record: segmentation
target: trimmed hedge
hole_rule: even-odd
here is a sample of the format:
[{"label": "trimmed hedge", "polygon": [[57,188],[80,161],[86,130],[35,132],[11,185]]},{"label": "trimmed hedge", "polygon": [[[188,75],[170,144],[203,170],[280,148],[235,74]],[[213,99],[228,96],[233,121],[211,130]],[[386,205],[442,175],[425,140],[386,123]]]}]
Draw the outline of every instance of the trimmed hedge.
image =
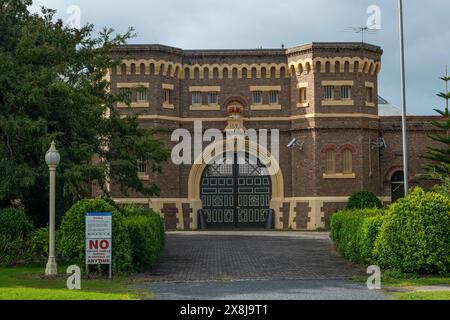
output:
[{"label": "trimmed hedge", "polygon": [[163,221],[159,215],[151,210],[139,205],[127,204],[120,209],[125,217],[126,224],[130,237],[133,255],[133,269],[136,271],[143,271],[154,265],[163,249],[165,242],[165,229]]},{"label": "trimmed hedge", "polygon": [[62,256],[70,263],[74,263],[84,267],[85,261],[85,214],[88,212],[112,212],[112,246],[113,250],[112,257],[112,267],[115,272],[128,272],[132,270],[132,256],[130,240],[128,232],[124,222],[124,217],[119,211],[105,200],[100,198],[88,199],[81,200],[76,203],[67,211],[63,217],[60,229],[60,234],[58,247]]},{"label": "trimmed hedge", "polygon": [[18,262],[31,260],[32,252],[30,244],[31,240],[31,235],[33,231],[33,225],[29,217],[25,214],[23,210],[9,208],[0,210],[0,264],[5,265],[10,265]]},{"label": "trimmed hedge", "polygon": [[420,188],[416,188],[405,198],[399,200],[390,207],[386,215],[378,237],[375,244],[375,253],[381,266],[398,270],[404,272],[435,273],[448,273],[450,269],[450,200],[445,196],[432,192],[425,192]]},{"label": "trimmed hedge", "polygon": [[357,192],[352,194],[349,198],[347,205],[347,209],[354,209],[375,208],[382,208],[382,203],[374,193],[366,191],[360,191],[362,192]]},{"label": "trimmed hedge", "polygon": [[373,242],[373,235],[374,227],[378,218],[374,219],[374,221],[367,222],[366,219],[381,216],[383,210],[371,208],[373,209],[358,209],[338,211],[332,215],[330,223],[331,231],[330,235],[336,245],[338,252],[351,261],[361,263],[367,262],[372,259],[372,256],[370,248],[370,242]]},{"label": "trimmed hedge", "polygon": [[384,219],[384,215],[378,215],[374,216],[365,218],[357,234],[357,239],[361,260],[363,262],[371,264],[376,262],[374,256],[374,245],[380,229],[383,223]]},{"label": "trimmed hedge", "polygon": [[148,213],[147,215],[134,215],[130,216],[125,219],[125,225],[127,228],[130,236],[132,252],[133,268],[136,271],[144,271],[154,265],[158,258],[163,248],[164,242],[164,228],[162,228],[161,218],[157,215]]}]

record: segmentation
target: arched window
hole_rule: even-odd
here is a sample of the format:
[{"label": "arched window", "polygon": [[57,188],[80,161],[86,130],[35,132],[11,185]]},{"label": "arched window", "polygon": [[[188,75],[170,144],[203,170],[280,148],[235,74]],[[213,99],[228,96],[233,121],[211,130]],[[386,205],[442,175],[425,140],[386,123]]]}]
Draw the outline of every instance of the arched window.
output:
[{"label": "arched window", "polygon": [[325,173],[328,174],[332,174],[336,173],[335,164],[335,151],[333,150],[327,150],[325,154]]},{"label": "arched window", "polygon": [[352,150],[345,149],[342,154],[343,164],[343,173],[345,174],[349,174],[353,173],[353,166],[352,159],[353,155],[351,151]]},{"label": "arched window", "polygon": [[404,197],[405,196],[404,191],[404,172],[402,171],[396,171],[391,177],[391,194],[392,202],[394,202],[399,199]]}]

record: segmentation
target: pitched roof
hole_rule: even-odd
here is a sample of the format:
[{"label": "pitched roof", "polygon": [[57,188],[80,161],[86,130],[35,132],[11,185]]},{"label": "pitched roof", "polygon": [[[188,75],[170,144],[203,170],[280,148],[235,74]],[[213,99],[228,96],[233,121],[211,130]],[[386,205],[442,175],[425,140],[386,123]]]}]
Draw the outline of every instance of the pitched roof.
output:
[{"label": "pitched roof", "polygon": [[378,112],[379,116],[401,116],[402,114],[402,110],[398,107],[391,104],[386,100],[378,95]]}]

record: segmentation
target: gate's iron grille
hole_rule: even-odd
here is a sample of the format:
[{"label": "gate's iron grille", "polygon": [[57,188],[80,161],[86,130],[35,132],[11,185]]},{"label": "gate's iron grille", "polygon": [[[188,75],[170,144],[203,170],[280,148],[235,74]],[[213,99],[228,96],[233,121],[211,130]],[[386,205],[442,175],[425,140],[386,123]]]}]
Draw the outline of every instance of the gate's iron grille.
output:
[{"label": "gate's iron grille", "polygon": [[234,154],[234,163],[229,163],[228,159],[224,159],[218,163],[208,165],[203,174],[201,180],[201,199],[207,227],[214,228],[231,228],[235,227],[248,228],[263,228],[269,213],[271,192],[271,180],[266,167],[254,158],[244,155]]}]

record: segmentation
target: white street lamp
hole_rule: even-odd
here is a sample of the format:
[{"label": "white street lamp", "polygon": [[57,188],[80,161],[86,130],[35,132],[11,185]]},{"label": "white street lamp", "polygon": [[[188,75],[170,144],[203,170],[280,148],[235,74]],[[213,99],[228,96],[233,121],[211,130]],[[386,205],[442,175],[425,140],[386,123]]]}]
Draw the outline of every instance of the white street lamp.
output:
[{"label": "white street lamp", "polygon": [[45,275],[57,275],[57,268],[55,252],[55,182],[56,168],[60,161],[60,155],[55,147],[55,143],[56,142],[52,141],[50,148],[46,153],[45,160],[49,168],[50,178],[49,205],[49,254],[48,261],[46,266]]}]

